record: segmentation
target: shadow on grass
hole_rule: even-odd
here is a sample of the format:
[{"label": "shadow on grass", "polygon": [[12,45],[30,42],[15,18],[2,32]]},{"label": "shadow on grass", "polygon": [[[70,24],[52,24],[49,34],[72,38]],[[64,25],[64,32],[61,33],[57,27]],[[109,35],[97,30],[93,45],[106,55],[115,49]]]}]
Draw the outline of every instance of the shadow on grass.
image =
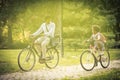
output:
[{"label": "shadow on grass", "polygon": [[[74,80],[120,80],[120,69],[111,69],[110,71],[104,72],[100,74],[99,72],[99,74],[95,74],[91,76],[83,77],[81,77]],[[68,80],[72,78],[66,77],[68,78],[64,78],[63,80]]]},{"label": "shadow on grass", "polygon": [[11,63],[3,61],[0,61],[0,75],[4,74],[9,73],[15,72],[19,70],[17,66]]},{"label": "shadow on grass", "polygon": [[[93,76],[89,77],[83,78],[83,80],[120,80],[120,70],[116,69],[112,69],[111,71],[106,72],[102,74],[97,74]],[[80,79],[81,79],[81,78],[80,77]]]},{"label": "shadow on grass", "polygon": [[14,72],[18,71],[19,69],[18,70],[17,57],[20,50],[0,50],[0,75],[3,74]]}]

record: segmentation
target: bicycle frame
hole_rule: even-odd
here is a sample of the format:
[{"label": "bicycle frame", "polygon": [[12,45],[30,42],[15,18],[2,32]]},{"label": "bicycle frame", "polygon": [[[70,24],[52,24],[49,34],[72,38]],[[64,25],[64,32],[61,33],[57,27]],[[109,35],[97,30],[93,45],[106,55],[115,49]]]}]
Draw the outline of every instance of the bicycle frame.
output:
[{"label": "bicycle frame", "polygon": [[[32,70],[35,64],[36,60],[36,54],[39,60],[39,62],[43,64],[44,63],[47,67],[51,69],[56,67],[58,65],[59,59],[59,53],[57,49],[57,47],[59,44],[59,42],[57,40],[53,41],[54,42],[50,45],[49,43],[50,46],[47,46],[46,56],[45,60],[43,59],[42,58],[42,52],[40,53],[38,52],[35,46],[36,44],[34,42],[35,39],[32,38],[32,40],[31,38],[27,47],[21,50],[18,56],[18,64],[21,70],[26,71]],[[24,62],[25,60],[26,65],[25,63],[25,66],[21,66],[23,65],[22,62]],[[32,64],[29,64],[29,67],[27,64],[30,63]],[[56,58],[54,58],[55,55]],[[39,45],[38,43],[37,45]]]},{"label": "bicycle frame", "polygon": [[28,46],[27,48],[30,48],[39,58],[40,56],[34,46],[34,42],[31,42]]},{"label": "bicycle frame", "polygon": [[[29,47],[32,51],[33,49],[33,53],[34,51],[35,53],[38,57],[41,57],[42,53],[42,52],[39,54],[36,49],[34,45],[34,41],[32,42],[28,45],[28,49]],[[47,50],[52,48],[56,49],[57,45],[54,46],[50,43],[47,48]]]},{"label": "bicycle frame", "polygon": [[[98,49],[95,49],[94,46],[90,45],[89,48],[89,49],[94,56],[96,64],[97,62],[97,57],[96,58],[95,54],[98,53]],[[98,56],[99,58],[100,56],[101,55]],[[95,52],[95,50],[96,50],[96,51]]]}]

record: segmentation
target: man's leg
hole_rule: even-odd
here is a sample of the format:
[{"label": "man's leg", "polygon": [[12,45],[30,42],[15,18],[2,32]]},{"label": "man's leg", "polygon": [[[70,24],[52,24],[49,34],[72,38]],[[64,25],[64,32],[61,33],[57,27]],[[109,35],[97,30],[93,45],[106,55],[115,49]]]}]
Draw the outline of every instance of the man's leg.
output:
[{"label": "man's leg", "polygon": [[50,38],[46,37],[45,37],[44,41],[41,43],[42,51],[42,56],[43,54],[42,58],[43,58],[47,57],[45,55],[47,50],[47,46],[50,42]]},{"label": "man's leg", "polygon": [[36,49],[38,53],[41,53],[42,49],[41,48],[41,44],[44,39],[44,37],[42,37],[38,38],[37,40],[35,40],[34,44]]}]

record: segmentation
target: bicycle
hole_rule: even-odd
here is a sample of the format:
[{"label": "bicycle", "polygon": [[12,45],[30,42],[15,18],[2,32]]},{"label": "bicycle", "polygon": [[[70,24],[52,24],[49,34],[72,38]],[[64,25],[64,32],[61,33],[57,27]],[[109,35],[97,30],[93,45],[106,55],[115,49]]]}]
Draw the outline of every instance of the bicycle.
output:
[{"label": "bicycle", "polygon": [[[48,47],[47,45],[46,57],[44,62],[42,59],[42,52],[40,53],[38,53],[34,46],[34,40],[30,41],[29,45],[25,48],[21,50],[18,56],[18,65],[20,69],[24,71],[28,71],[32,70],[36,62],[36,54],[39,59],[39,62],[45,64],[46,66],[47,67],[51,69],[56,67],[58,65],[59,61],[59,53],[57,49],[57,47],[59,43],[59,41],[57,41],[59,38],[55,37],[57,38],[54,38],[54,41],[53,40],[49,45]],[[56,42],[54,42],[55,40],[56,40]]]},{"label": "bicycle", "polygon": [[[110,58],[109,49],[108,49],[106,44],[105,43],[105,47],[103,51],[102,50],[103,54],[99,54],[99,49],[94,50],[93,48],[94,47],[90,45],[89,49],[86,50],[82,52],[81,56],[80,57],[80,63],[83,69],[87,71],[89,71],[93,70],[94,67],[98,65],[98,62],[100,62],[100,63],[103,68],[107,68],[109,66],[110,62]],[[97,54],[98,54],[98,56],[94,55]]]}]

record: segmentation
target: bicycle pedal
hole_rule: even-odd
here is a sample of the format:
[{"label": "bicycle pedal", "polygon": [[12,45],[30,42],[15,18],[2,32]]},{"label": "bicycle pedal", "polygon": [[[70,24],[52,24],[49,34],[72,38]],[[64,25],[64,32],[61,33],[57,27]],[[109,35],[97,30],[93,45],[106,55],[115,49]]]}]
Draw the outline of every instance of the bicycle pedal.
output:
[{"label": "bicycle pedal", "polygon": [[40,60],[40,64],[44,64],[46,62],[41,62]]},{"label": "bicycle pedal", "polygon": [[46,62],[41,60],[39,62],[42,64]]}]

